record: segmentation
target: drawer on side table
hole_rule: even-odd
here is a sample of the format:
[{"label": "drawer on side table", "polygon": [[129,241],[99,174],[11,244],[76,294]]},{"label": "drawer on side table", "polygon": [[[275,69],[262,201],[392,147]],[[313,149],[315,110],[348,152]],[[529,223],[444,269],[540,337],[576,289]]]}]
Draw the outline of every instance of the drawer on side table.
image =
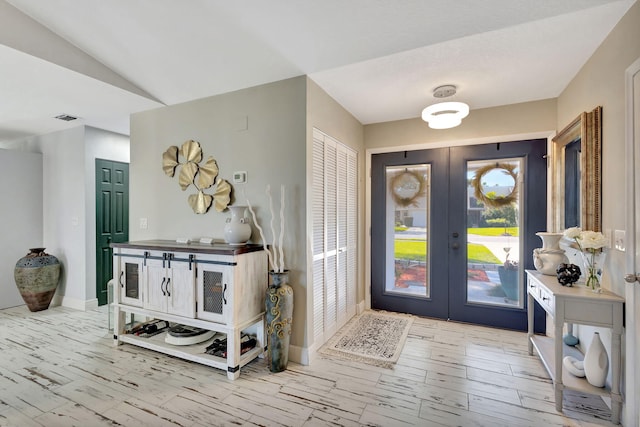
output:
[{"label": "drawer on side table", "polygon": [[536,299],[545,310],[549,313],[555,313],[555,303],[553,294],[548,290],[542,286],[538,286],[537,289],[538,293]]}]

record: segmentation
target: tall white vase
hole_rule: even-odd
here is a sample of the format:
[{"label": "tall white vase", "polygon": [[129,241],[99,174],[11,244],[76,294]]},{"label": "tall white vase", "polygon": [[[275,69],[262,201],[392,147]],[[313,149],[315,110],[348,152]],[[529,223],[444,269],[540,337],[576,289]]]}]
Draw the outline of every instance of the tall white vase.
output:
[{"label": "tall white vase", "polygon": [[607,378],[609,362],[606,350],[601,340],[598,332],[594,332],[593,338],[584,358],[584,370],[587,381],[592,385],[596,387],[604,387]]},{"label": "tall white vase", "polygon": [[250,239],[251,233],[251,227],[249,224],[249,220],[244,216],[245,214],[246,206],[230,206],[228,207],[231,212],[231,217],[227,219],[224,229],[224,237],[226,242],[231,245],[244,245]]},{"label": "tall white vase", "polygon": [[543,232],[539,232],[535,234],[542,239],[543,244],[542,248],[536,248],[533,252],[533,259],[536,270],[546,275],[557,275],[556,271],[559,264],[568,263],[568,260],[563,249],[560,248],[559,243],[563,235],[562,233]]}]

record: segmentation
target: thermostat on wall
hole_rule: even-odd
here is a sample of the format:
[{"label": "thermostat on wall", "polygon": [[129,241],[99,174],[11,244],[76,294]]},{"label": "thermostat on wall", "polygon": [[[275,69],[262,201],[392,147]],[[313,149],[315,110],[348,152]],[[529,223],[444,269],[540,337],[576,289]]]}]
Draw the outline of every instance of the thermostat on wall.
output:
[{"label": "thermostat on wall", "polygon": [[247,179],[247,172],[245,171],[238,171],[233,173],[233,182],[236,184],[246,183]]}]

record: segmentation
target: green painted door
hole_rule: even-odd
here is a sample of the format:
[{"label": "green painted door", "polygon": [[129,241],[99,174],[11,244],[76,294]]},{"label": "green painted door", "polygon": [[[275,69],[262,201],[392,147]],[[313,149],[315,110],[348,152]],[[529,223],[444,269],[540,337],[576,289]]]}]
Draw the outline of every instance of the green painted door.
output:
[{"label": "green painted door", "polygon": [[108,303],[107,288],[107,283],[112,277],[113,254],[109,243],[119,243],[128,241],[129,237],[129,164],[101,159],[96,159],[96,281],[96,295],[99,306]]}]

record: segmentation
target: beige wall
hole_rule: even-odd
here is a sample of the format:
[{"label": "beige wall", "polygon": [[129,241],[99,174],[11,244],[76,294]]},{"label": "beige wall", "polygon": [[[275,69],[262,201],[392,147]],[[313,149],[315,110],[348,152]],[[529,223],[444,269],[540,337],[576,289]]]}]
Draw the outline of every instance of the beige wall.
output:
[{"label": "beige wall", "polygon": [[420,118],[366,125],[364,129],[365,145],[367,149],[377,149],[435,143],[456,143],[460,141],[474,140],[505,135],[531,134],[556,130],[556,99],[544,100],[491,108],[472,110],[467,118],[463,119],[462,124],[456,128],[443,130],[436,130],[429,128],[427,123]]},{"label": "beige wall", "polygon": [[[603,230],[625,230],[625,185],[625,88],[624,83],[625,71],[640,55],[640,3],[635,3],[598,49],[563,92],[558,99],[558,129],[562,128],[582,112],[591,110],[600,104],[603,108],[602,139],[603,160],[602,164],[603,184],[602,211]],[[606,287],[624,296],[624,253],[611,249],[608,257],[604,280]]]},{"label": "beige wall", "polygon": [[[625,230],[625,184],[626,180],[625,163],[625,70],[640,57],[640,3],[636,2],[563,92],[558,99],[558,128],[562,128],[583,111],[589,111],[599,105],[603,106],[602,135],[603,158],[602,163],[602,227],[604,231]],[[625,287],[623,277],[626,271],[624,253],[611,248],[608,252],[603,278],[603,287],[625,297]],[[594,328],[579,326],[573,331],[580,339],[583,350],[587,348],[593,335]],[[633,394],[638,385],[633,383],[633,378],[626,378],[626,402],[633,404]],[[599,330],[610,355],[610,339],[611,335],[609,330]],[[625,425],[633,425],[635,420],[622,419]],[[634,410],[625,410],[625,417],[631,417]],[[624,354],[630,354],[628,349]]]},{"label": "beige wall", "polygon": [[[295,293],[292,347],[305,346],[306,288],[306,256],[305,247],[306,225],[306,77],[298,77],[282,81],[176,105],[134,114],[131,119],[130,212],[130,240],[192,238],[207,236],[222,240],[225,222],[229,215],[228,211],[219,213],[213,209],[202,215],[195,214],[187,203],[188,196],[196,191],[193,185],[183,192],[178,184],[178,178],[165,175],[162,168],[162,153],[170,146],[192,139],[200,143],[205,159],[213,155],[220,169],[220,177],[230,182],[234,187],[232,204],[246,205],[245,193],[254,207],[267,239],[271,244],[269,203],[265,191],[266,185],[271,184],[275,213],[279,216],[280,204],[280,184],[286,185],[286,230],[284,240],[285,266],[290,270],[290,280]],[[233,184],[232,175],[234,171],[247,171],[247,184]],[[139,218],[147,218],[148,229],[139,229]],[[258,232],[254,228],[251,241],[260,241]]]}]

